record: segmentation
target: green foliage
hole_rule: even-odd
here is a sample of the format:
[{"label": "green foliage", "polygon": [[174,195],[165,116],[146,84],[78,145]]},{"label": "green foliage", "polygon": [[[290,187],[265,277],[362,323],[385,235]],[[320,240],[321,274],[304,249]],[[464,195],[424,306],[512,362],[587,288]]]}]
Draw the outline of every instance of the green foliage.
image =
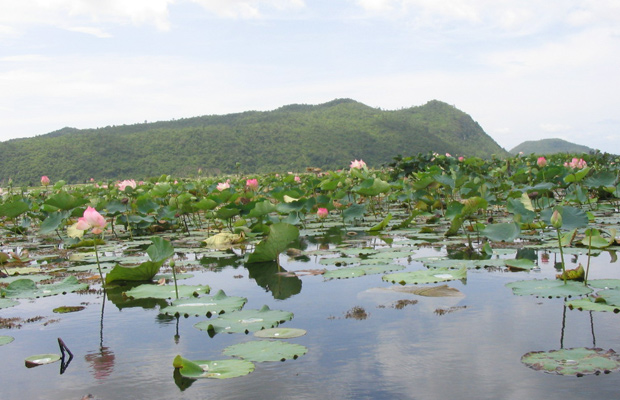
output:
[{"label": "green foliage", "polygon": [[12,178],[16,184],[37,184],[42,174],[74,183],[98,180],[141,178],[171,174],[178,176],[195,175],[200,168],[206,174],[249,172],[253,173],[302,171],[309,167],[332,169],[346,167],[351,160],[362,158],[370,166],[379,166],[389,162],[396,154],[426,152],[451,153],[489,158],[491,154],[506,155],[505,151],[492,140],[470,116],[445,103],[432,101],[423,106],[395,111],[382,111],[348,99],[342,99],[315,106],[294,105],[267,112],[248,112],[218,116],[206,116],[169,121],[81,130],[68,128],[33,138],[11,140],[0,144],[0,176],[5,179]]}]

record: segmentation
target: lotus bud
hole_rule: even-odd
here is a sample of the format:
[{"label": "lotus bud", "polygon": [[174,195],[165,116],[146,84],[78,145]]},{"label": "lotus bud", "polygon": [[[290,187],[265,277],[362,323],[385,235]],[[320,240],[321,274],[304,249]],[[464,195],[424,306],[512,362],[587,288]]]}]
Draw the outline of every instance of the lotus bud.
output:
[{"label": "lotus bud", "polygon": [[563,223],[561,214],[556,210],[555,210],[552,215],[550,219],[551,225],[555,228],[557,229],[561,228]]}]

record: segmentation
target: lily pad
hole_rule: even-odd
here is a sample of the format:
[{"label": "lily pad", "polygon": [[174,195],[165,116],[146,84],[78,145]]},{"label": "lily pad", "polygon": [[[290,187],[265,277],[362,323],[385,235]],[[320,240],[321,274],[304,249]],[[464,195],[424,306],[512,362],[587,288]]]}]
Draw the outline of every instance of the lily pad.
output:
[{"label": "lily pad", "polygon": [[55,313],[68,313],[81,311],[85,309],[85,307],[83,306],[62,306],[60,307],[54,308],[52,311]]},{"label": "lily pad", "polygon": [[3,289],[0,289],[0,294],[2,297],[15,298],[33,298],[44,297],[78,291],[87,289],[89,285],[80,283],[75,276],[69,276],[63,280],[63,281],[51,284],[37,286],[34,281],[27,279],[20,279],[13,282]]},{"label": "lily pad", "polygon": [[173,315],[182,315],[186,316],[193,315],[206,315],[210,317],[211,315],[240,310],[247,301],[247,298],[227,296],[223,290],[219,290],[215,295],[206,297],[174,300],[171,306],[163,308],[160,312],[164,314]]},{"label": "lily pad", "polygon": [[466,279],[467,275],[467,268],[465,267],[455,271],[450,269],[444,268],[398,273],[384,275],[382,279],[393,283],[406,284],[419,284],[434,283],[462,279]]},{"label": "lily pad", "polygon": [[591,280],[588,280],[588,285],[594,288],[605,289],[615,289],[620,288],[620,279],[595,279]]},{"label": "lily pad", "polygon": [[0,309],[5,308],[11,307],[15,306],[19,304],[19,302],[15,300],[0,298]]},{"label": "lily pad", "polygon": [[1,337],[0,335],[0,346],[5,345],[11,343],[14,339],[14,338],[10,336],[6,336],[2,335]]},{"label": "lily pad", "polygon": [[188,378],[197,379],[207,378],[216,379],[227,379],[246,375],[254,371],[255,367],[252,362],[245,360],[229,359],[231,360],[199,360],[191,361],[183,358],[178,354],[173,361],[173,366],[178,369],[181,375]]},{"label": "lily pad", "polygon": [[273,328],[265,329],[255,332],[253,336],[263,338],[282,339],[287,339],[299,337],[304,335],[308,332],[306,330],[297,328]]},{"label": "lily pad", "polygon": [[591,311],[608,312],[612,312],[616,313],[620,312],[620,308],[617,306],[608,305],[604,302],[599,302],[593,301],[589,298],[575,299],[577,300],[566,301],[565,303],[571,310],[576,309],[580,311]]},{"label": "lily pad", "polygon": [[512,282],[505,285],[512,289],[514,295],[533,295],[539,297],[546,297],[550,298],[557,297],[568,297],[584,295],[591,293],[592,289],[588,288],[581,283],[573,282],[569,281],[565,283],[560,280],[554,280],[545,279],[541,280],[529,280]]},{"label": "lily pad", "polygon": [[505,261],[505,265],[511,269],[514,270],[530,270],[538,266],[531,260],[527,259],[508,259],[506,260]]},{"label": "lily pad", "polygon": [[331,270],[324,273],[324,278],[328,280],[331,279],[342,279],[353,278],[362,276],[367,275],[363,267],[358,266],[356,267],[348,267],[335,270]]},{"label": "lily pad", "polygon": [[272,310],[266,305],[259,310],[250,310],[236,311],[220,315],[215,320],[199,322],[193,326],[198,329],[207,331],[211,336],[222,332],[231,333],[243,333],[254,332],[263,329],[276,327],[282,322],[293,319],[293,313],[279,310]]},{"label": "lily pad", "polygon": [[607,289],[605,290],[600,291],[597,293],[605,302],[605,304],[612,306],[620,306],[620,290],[616,289]]},{"label": "lily pad", "polygon": [[272,225],[271,225],[269,233],[267,237],[257,244],[253,253],[249,255],[247,263],[252,263],[263,262],[276,260],[280,253],[287,249],[288,244],[299,237],[299,229],[293,225],[286,223],[277,223]]},{"label": "lily pad", "polygon": [[[165,285],[161,286],[153,284],[144,284],[139,286],[135,287],[124,293],[127,297],[134,298],[150,298],[167,299],[176,298],[176,293],[174,285]],[[201,294],[208,294],[210,291],[210,287],[201,285],[195,286],[178,285],[178,289],[179,297],[197,297]]]},{"label": "lily pad", "polygon": [[25,359],[25,363],[26,367],[31,368],[38,366],[55,362],[61,360],[61,355],[57,354],[41,354],[37,355],[31,356]]},{"label": "lily pad", "polygon": [[251,341],[230,346],[224,349],[223,354],[230,356],[239,357],[251,361],[257,362],[280,361],[284,361],[288,359],[295,359],[307,353],[308,349],[304,346],[287,342],[262,340],[260,341]]},{"label": "lily pad", "polygon": [[613,350],[605,350],[598,348],[573,348],[569,349],[554,350],[547,352],[530,352],[521,357],[521,361],[530,368],[548,373],[554,373],[560,375],[572,375],[581,376],[589,374],[599,374],[602,372],[607,373],[620,369],[620,356]]}]

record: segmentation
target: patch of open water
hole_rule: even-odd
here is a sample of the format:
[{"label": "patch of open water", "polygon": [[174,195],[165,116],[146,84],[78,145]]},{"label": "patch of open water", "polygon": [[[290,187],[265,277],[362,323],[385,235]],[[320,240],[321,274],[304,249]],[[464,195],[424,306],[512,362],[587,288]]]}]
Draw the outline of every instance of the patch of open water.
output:
[{"label": "patch of open water", "polygon": [[[322,276],[287,277],[250,270],[242,266],[225,266],[215,270],[193,271],[194,277],[180,282],[188,285],[209,284],[214,292],[222,288],[230,296],[243,296],[249,299],[243,309],[258,309],[263,306],[293,312],[294,318],[280,326],[306,329],[308,334],[287,341],[307,346],[309,352],[298,359],[272,363],[256,363],[256,370],[247,376],[225,380],[197,380],[190,384],[174,382],[172,362],[177,353],[190,360],[228,358],[221,353],[226,346],[256,339],[250,334],[216,334],[213,338],[192,326],[207,317],[176,318],[160,315],[159,308],[119,307],[104,296],[71,294],[21,302],[19,306],[0,310],[1,318],[41,316],[59,321],[45,325],[41,322],[25,324],[20,330],[0,329],[0,334],[14,336],[15,342],[0,347],[1,399],[80,399],[88,393],[99,399],[320,399],[550,399],[617,398],[620,391],[620,372],[580,378],[547,374],[527,368],[519,361],[526,352],[576,347],[620,348],[619,316],[613,313],[592,313],[564,308],[563,299],[543,299],[530,296],[515,296],[504,284],[517,280],[554,277],[556,272],[551,263],[543,263],[539,258],[540,272],[512,272],[485,269],[469,270],[467,280],[447,283],[465,294],[462,298],[436,298],[379,290],[394,284],[382,281],[382,274],[325,281]],[[75,355],[63,374],[59,374],[60,362],[27,370],[23,359],[35,354],[59,352],[56,341],[60,336]],[[606,251],[593,259],[590,278],[620,278],[620,270]],[[313,256],[308,262],[290,261],[282,254],[281,266],[288,271],[326,268]],[[50,311],[57,306],[86,304],[85,311],[59,315]],[[444,251],[424,247],[416,250],[415,257],[445,255]],[[367,318],[346,318],[346,313],[356,307],[363,308]],[[410,270],[426,269],[418,262],[399,259]],[[414,299],[418,302],[395,309],[394,304],[401,299]],[[585,255],[571,259],[570,269],[586,262]]]}]

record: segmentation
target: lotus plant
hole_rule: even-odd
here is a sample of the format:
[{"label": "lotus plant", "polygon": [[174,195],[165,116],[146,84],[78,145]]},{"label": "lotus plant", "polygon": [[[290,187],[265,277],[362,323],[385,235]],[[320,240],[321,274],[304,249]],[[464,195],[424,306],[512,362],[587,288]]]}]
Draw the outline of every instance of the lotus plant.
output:
[{"label": "lotus plant", "polygon": [[[97,235],[102,234],[107,223],[105,219],[95,208],[88,206],[84,212],[82,217],[79,218],[77,223],[68,228],[68,236],[75,238],[81,238],[84,234],[85,231],[90,229],[92,234]],[[105,287],[105,284],[102,271],[100,265],[97,248],[96,238],[93,242],[97,264],[98,269],[100,274],[103,287]]]}]

